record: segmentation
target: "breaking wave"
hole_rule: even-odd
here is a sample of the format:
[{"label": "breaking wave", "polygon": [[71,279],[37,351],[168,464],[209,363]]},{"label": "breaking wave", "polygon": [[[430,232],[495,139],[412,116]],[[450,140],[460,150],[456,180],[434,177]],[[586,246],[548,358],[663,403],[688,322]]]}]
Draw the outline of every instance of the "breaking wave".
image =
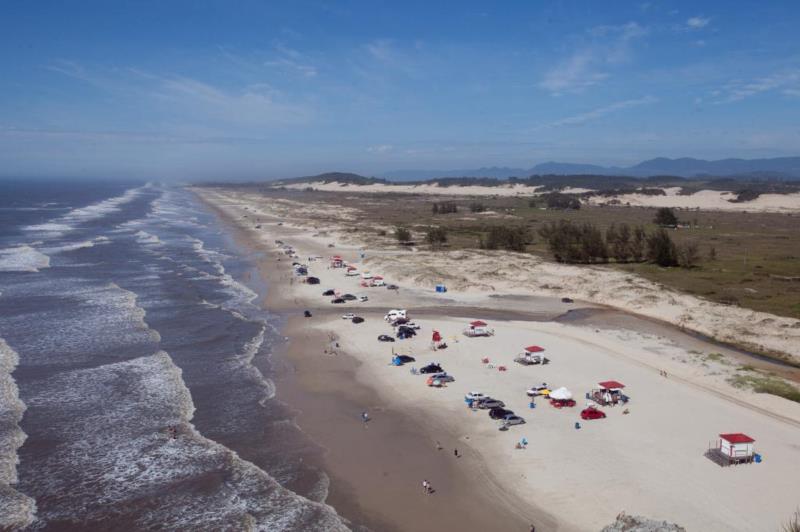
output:
[{"label": "breaking wave", "polygon": [[17,386],[11,374],[18,363],[17,353],[0,337],[0,529],[7,530],[22,528],[28,526],[34,519],[36,507],[35,501],[11,487],[17,483],[17,466],[19,462],[17,451],[25,441],[27,435],[18,427],[26,408],[24,403],[19,399]]},{"label": "breaking wave", "polygon": [[50,257],[28,245],[13,247],[0,250],[0,272],[37,272],[41,269],[50,267]]}]

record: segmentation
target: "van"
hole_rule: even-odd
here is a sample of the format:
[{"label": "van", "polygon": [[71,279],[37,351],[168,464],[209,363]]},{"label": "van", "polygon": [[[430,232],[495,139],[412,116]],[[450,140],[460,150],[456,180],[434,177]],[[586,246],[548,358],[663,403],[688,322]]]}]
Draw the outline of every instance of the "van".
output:
[{"label": "van", "polygon": [[402,309],[392,309],[385,315],[384,320],[388,322],[392,322],[400,318],[407,318],[406,310]]}]

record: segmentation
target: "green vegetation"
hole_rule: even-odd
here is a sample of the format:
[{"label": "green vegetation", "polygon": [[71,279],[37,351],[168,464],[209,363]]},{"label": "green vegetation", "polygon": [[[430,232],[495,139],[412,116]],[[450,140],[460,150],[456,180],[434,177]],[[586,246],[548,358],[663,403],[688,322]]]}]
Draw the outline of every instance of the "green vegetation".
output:
[{"label": "green vegetation", "polygon": [[432,212],[434,215],[439,214],[452,214],[458,212],[458,207],[456,203],[452,201],[447,201],[443,202],[437,202],[433,203],[432,208]]},{"label": "green vegetation", "polygon": [[426,231],[426,242],[431,245],[432,249],[437,249],[447,242],[447,233],[445,229],[441,227],[436,227],[430,226]]},{"label": "green vegetation", "polygon": [[679,223],[678,219],[671,208],[664,207],[657,210],[654,218],[653,223],[662,227],[676,227]]},{"label": "green vegetation", "polygon": [[475,213],[479,213],[484,212],[488,209],[486,207],[483,203],[479,202],[472,202],[469,207],[471,212]]},{"label": "green vegetation", "polygon": [[779,396],[795,402],[800,402],[800,389],[782,379],[774,377],[749,373],[750,374],[738,374],[730,378],[729,381],[732,385],[738,388],[749,388],[758,393],[764,393]]},{"label": "green vegetation", "polygon": [[580,200],[576,197],[572,195],[562,194],[563,193],[554,192],[543,196],[548,209],[557,209],[564,210],[569,209],[578,210],[581,206]]},{"label": "green vegetation", "polygon": [[485,249],[502,249],[519,252],[525,251],[529,236],[527,229],[524,227],[495,226],[490,229],[485,241],[482,241],[481,247]]}]

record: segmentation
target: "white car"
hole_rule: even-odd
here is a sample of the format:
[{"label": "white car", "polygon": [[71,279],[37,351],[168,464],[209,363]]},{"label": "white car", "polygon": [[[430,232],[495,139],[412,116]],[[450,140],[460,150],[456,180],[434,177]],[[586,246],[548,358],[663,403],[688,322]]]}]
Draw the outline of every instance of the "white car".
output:
[{"label": "white car", "polygon": [[357,270],[349,270],[345,272],[346,277],[347,276],[358,276],[360,275]]},{"label": "white car", "polygon": [[368,297],[365,295],[362,295],[357,297],[360,302],[364,302],[368,301]]},{"label": "white car", "polygon": [[413,322],[408,322],[404,324],[402,324],[406,327],[412,328],[412,329],[416,330],[420,330],[421,328],[421,326]]},{"label": "white car", "polygon": [[487,397],[486,395],[480,392],[470,392],[465,395],[465,400],[467,401],[471,401],[476,402],[482,399]]},{"label": "white car", "polygon": [[378,287],[385,286],[386,282],[381,279],[376,279],[378,280],[373,279],[371,283],[373,285],[371,286]]},{"label": "white car", "polygon": [[395,309],[391,310],[385,315],[384,320],[388,322],[392,322],[400,318],[407,318],[406,310],[399,310]]},{"label": "white car", "polygon": [[355,314],[353,313],[347,313],[343,315],[342,314],[342,319],[348,320],[352,320],[355,316]]}]

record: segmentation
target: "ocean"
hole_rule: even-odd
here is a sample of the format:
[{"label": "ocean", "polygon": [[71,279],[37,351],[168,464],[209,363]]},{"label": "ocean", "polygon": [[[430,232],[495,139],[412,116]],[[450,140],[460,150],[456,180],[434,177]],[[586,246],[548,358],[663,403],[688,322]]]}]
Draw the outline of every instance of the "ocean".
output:
[{"label": "ocean", "polygon": [[153,184],[121,183],[10,182],[0,182],[0,529],[61,530],[347,530],[347,523],[324,503],[329,479],[304,458],[319,451],[295,426],[290,410],[276,398],[270,374],[270,355],[279,343],[282,317],[261,309],[257,302],[262,290],[252,262],[210,212],[187,190]]}]

